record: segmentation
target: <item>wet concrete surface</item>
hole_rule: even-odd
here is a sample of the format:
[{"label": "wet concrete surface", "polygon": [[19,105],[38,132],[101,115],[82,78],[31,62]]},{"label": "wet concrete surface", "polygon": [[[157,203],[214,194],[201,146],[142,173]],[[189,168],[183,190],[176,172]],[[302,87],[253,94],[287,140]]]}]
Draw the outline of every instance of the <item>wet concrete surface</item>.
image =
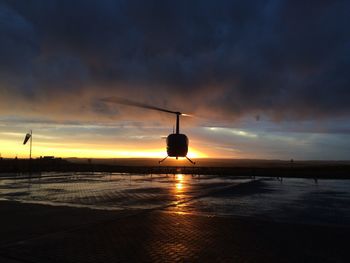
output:
[{"label": "wet concrete surface", "polygon": [[329,180],[287,179],[279,180],[267,178],[246,178],[210,176],[172,175],[82,174],[66,174],[48,173],[39,175],[11,177],[2,176],[0,180],[0,203],[1,219],[0,262],[272,262],[350,262],[346,247],[350,240],[350,180]]},{"label": "wet concrete surface", "polygon": [[152,175],[98,174],[46,174],[29,177],[3,177],[0,181],[0,187],[1,191],[0,198],[8,200],[55,205],[65,205],[79,207],[87,207],[99,209],[119,210],[146,209],[153,209],[171,205],[186,200],[223,187],[231,187],[243,182],[247,182],[252,181],[248,178],[230,178],[222,179],[216,176],[203,176],[199,179],[188,175],[176,174],[178,175]]}]

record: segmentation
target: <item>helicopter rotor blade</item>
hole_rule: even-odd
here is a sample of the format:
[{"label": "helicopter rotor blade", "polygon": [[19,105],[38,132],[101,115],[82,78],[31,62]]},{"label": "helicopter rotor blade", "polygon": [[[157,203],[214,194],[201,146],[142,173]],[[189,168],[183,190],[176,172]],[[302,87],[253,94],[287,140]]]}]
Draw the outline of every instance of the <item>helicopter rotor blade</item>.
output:
[{"label": "helicopter rotor blade", "polygon": [[137,102],[122,98],[116,97],[110,97],[106,98],[102,98],[101,101],[106,102],[124,105],[131,106],[148,109],[165,112],[180,115],[186,115],[179,112],[177,112],[161,108],[149,105],[142,103]]}]

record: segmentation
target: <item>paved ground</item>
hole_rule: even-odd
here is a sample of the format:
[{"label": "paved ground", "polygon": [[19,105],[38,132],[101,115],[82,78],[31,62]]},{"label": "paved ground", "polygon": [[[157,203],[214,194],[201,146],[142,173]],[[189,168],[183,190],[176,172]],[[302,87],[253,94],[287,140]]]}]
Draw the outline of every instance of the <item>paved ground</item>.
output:
[{"label": "paved ground", "polygon": [[[245,178],[237,179],[210,177],[195,179],[186,176],[170,177],[163,176],[155,177],[115,175],[109,178],[104,175],[96,176],[73,176],[69,179],[56,175],[49,174],[38,178],[5,178],[0,181],[1,196],[0,207],[0,262],[214,262],[350,262],[350,257],[347,249],[350,239],[349,214],[346,206],[348,202],[347,182],[323,182],[287,181],[282,182],[260,179],[255,181]],[[288,220],[281,213],[288,215]]]},{"label": "paved ground", "polygon": [[280,223],[274,223],[256,220],[186,215],[159,211],[143,212],[130,216],[114,211],[99,211],[80,208],[53,207],[5,202],[1,202],[2,209],[1,214],[8,212],[2,218],[0,262],[184,262],[349,262],[348,248],[350,231],[346,228]]}]

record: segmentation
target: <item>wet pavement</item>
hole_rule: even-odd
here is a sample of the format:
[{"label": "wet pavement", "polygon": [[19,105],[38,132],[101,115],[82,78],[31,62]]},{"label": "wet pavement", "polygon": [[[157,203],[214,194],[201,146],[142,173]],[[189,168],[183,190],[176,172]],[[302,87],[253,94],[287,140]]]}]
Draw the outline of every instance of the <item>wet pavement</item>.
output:
[{"label": "wet pavement", "polygon": [[350,210],[350,180],[336,180],[284,179],[258,178],[226,176],[222,177],[212,175],[200,176],[182,175],[78,174],[46,173],[41,175],[5,176],[0,177],[0,201],[1,221],[0,262],[7,262],[190,262],[266,262],[270,261],[289,262],[303,261],[308,262],[348,262],[345,245],[349,242]]},{"label": "wet pavement", "polygon": [[231,187],[243,182],[250,182],[249,178],[239,179],[221,179],[215,176],[203,176],[199,179],[188,175],[176,174],[178,175],[143,175],[121,174],[76,174],[48,174],[28,176],[8,177],[2,177],[0,181],[0,198],[15,201],[47,204],[52,205],[62,205],[100,209],[118,210],[153,209],[176,204],[223,187]]},{"label": "wet pavement", "polygon": [[262,218],[275,221],[284,221],[300,223],[350,225],[350,180],[321,180],[315,181],[311,179],[286,178],[278,181],[274,178],[256,178],[227,176],[223,177],[206,175],[196,176],[179,174],[173,175],[94,174],[83,174],[47,173],[40,175],[9,177],[3,176],[0,180],[0,199],[5,200],[53,205],[60,205],[108,210],[136,211],[154,209],[166,209],[171,212],[215,216],[242,216]]}]

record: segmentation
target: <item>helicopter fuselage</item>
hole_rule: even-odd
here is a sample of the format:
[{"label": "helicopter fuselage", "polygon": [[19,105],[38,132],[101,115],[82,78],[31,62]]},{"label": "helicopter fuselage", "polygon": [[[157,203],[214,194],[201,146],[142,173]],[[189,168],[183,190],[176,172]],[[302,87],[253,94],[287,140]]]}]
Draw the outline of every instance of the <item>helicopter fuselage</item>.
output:
[{"label": "helicopter fuselage", "polygon": [[177,133],[175,134],[169,134],[166,141],[167,145],[167,153],[169,157],[186,157],[188,152],[188,147],[189,141],[186,135],[184,134]]}]

